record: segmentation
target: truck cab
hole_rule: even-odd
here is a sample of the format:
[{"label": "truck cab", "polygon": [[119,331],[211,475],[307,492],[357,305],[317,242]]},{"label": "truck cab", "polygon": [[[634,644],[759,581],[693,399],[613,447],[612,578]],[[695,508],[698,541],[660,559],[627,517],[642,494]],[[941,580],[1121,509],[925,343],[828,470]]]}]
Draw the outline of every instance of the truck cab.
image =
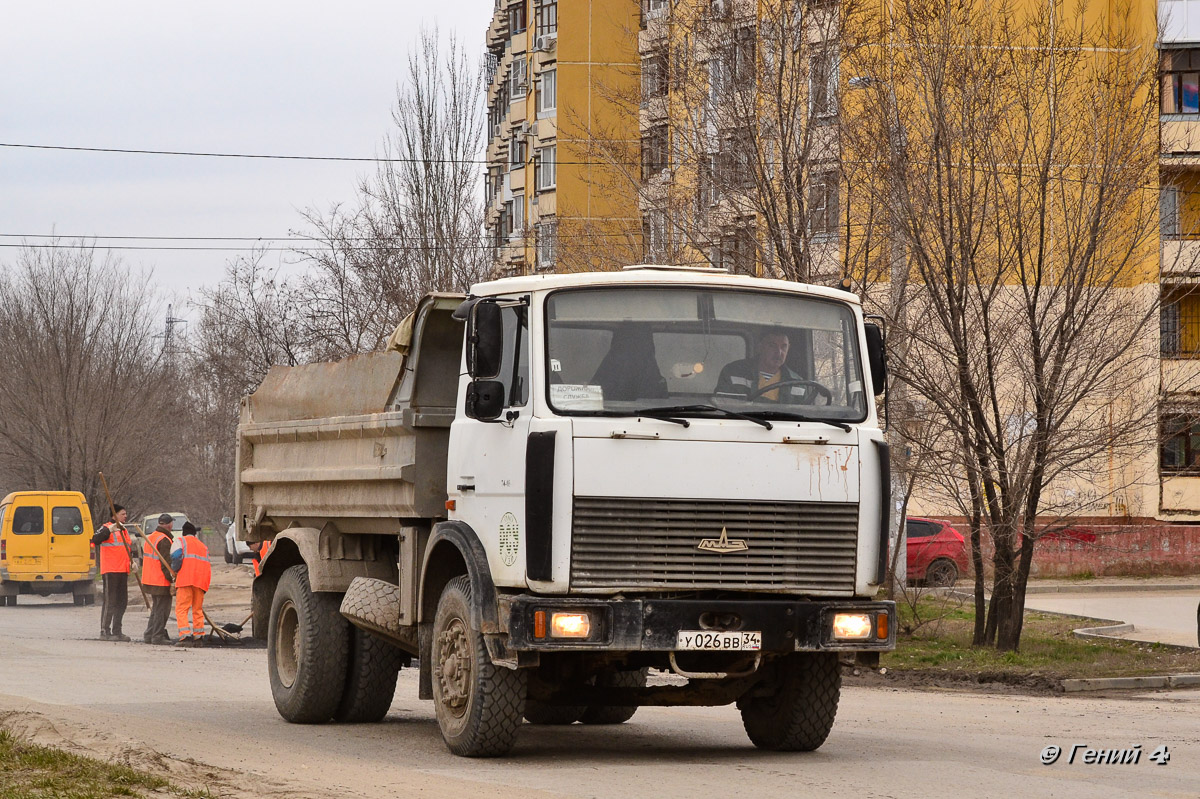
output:
[{"label": "truck cab", "polygon": [[[834,722],[842,658],[872,658],[894,646],[894,605],[873,598],[885,576],[889,498],[888,456],[872,401],[885,380],[882,334],[865,322],[856,296],[833,289],[698,270],[639,267],[620,272],[513,278],[478,284],[467,297],[428,297],[393,339],[394,353],[274,372],[242,409],[239,514],[245,538],[275,540],[255,588],[277,706],[291,721],[347,717],[347,696],[304,699],[305,676],[320,674],[327,694],[332,672],[361,693],[361,665],[375,647],[387,647],[396,664],[419,657],[421,696],[434,700],[442,735],[453,752],[472,756],[501,754],[511,747],[520,723],[619,723],[647,704],[738,704],[752,741],[763,748],[791,750],[820,747]],[[346,656],[332,665],[303,661],[305,630],[330,629],[336,605]],[[682,686],[647,685],[650,669],[685,678]],[[322,602],[326,610],[309,619],[298,608]]]}]

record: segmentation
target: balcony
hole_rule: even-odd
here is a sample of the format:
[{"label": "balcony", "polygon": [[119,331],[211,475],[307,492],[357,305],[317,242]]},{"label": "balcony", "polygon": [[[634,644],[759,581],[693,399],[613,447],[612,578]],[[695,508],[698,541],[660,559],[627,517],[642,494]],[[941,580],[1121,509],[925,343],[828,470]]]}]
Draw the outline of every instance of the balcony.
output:
[{"label": "balcony", "polygon": [[1190,277],[1200,279],[1200,239],[1173,239],[1168,238],[1162,240],[1161,276],[1163,280],[1172,280]]},{"label": "balcony", "polygon": [[1192,114],[1170,114],[1160,118],[1160,145],[1163,164],[1200,164],[1200,116]]}]

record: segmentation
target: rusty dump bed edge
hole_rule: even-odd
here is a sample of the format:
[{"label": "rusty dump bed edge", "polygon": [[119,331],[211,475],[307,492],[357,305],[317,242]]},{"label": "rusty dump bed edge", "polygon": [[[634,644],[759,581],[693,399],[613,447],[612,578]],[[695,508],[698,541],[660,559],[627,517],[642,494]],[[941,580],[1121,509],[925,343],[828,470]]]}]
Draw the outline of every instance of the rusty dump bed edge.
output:
[{"label": "rusty dump bed edge", "polygon": [[340,361],[318,363],[289,367],[275,366],[271,368],[259,387],[248,398],[251,422],[258,423],[366,415],[383,412],[403,366],[404,356],[394,351],[363,353]]}]

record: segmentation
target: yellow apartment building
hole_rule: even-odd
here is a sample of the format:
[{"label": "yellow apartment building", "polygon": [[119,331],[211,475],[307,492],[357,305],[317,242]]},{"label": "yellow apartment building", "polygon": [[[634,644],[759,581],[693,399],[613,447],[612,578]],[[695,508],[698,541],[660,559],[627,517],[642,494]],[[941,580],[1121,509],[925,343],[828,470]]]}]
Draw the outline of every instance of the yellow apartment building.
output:
[{"label": "yellow apartment building", "polygon": [[488,106],[487,176],[485,181],[486,223],[494,254],[494,273],[499,276],[613,267],[640,259],[642,221],[637,211],[636,188],[620,175],[625,165],[593,157],[593,142],[600,138],[634,143],[637,139],[637,121],[620,112],[619,96],[628,94],[638,81],[636,38],[640,10],[635,0],[496,0],[494,15],[487,32]]},{"label": "yellow apartment building", "polygon": [[1186,0],[1159,0],[1161,97],[1160,101],[1161,200],[1160,213],[1162,240],[1160,343],[1162,383],[1159,466],[1161,485],[1158,513],[1163,520],[1200,522],[1200,4]]},{"label": "yellow apartment building", "polygon": [[[498,0],[487,38],[489,56],[487,217],[498,275],[613,267],[639,261],[721,266],[734,272],[834,284],[845,274],[862,231],[870,228],[849,193],[841,104],[863,102],[863,78],[839,61],[839,38],[864,39],[864,31],[837,31],[837,0],[805,0],[804,58],[793,68],[792,79],[802,85],[788,100],[799,123],[792,132],[779,108],[771,130],[804,139],[791,147],[792,164],[778,148],[742,135],[726,101],[777,68],[780,48],[764,22],[787,4],[775,0]],[[1200,522],[1200,3],[1196,0],[1091,0],[1089,18],[1110,18],[1131,6],[1139,25],[1139,47],[1159,47],[1161,58],[1160,256],[1149,261],[1129,296],[1161,298],[1157,403],[1160,410],[1156,442],[1103,466],[1121,490],[1096,490],[1098,499],[1083,515],[1125,523]],[[952,515],[950,509],[917,499],[917,510]],[[1055,487],[1062,496],[1091,490],[1086,484]],[[1155,393],[1151,376],[1141,402]],[[1153,198],[1159,184],[1145,187]]]}]

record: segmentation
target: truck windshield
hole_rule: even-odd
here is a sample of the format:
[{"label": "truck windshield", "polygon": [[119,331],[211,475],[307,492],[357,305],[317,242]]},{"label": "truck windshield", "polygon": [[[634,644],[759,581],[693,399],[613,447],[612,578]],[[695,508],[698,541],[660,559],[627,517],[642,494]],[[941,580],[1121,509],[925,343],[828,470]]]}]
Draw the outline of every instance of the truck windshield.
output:
[{"label": "truck windshield", "polygon": [[[788,294],[730,289],[633,287],[629,288],[563,290],[547,298],[548,399],[553,410],[566,415],[637,415],[642,409],[711,405],[764,419],[806,418],[815,420],[862,421],[867,415],[855,317],[848,305],[834,301]],[[671,416],[721,416],[707,411],[683,409]]]}]

